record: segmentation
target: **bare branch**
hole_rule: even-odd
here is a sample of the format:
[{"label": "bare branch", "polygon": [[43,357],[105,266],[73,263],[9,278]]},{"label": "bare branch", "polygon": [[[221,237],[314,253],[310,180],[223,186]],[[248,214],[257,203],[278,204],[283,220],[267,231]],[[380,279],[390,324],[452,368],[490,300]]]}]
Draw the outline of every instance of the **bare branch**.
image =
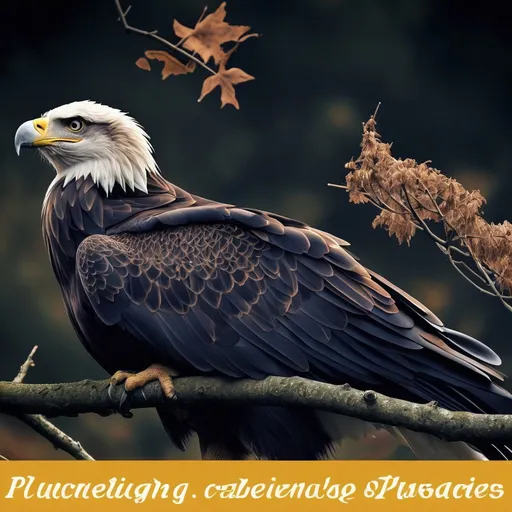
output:
[{"label": "bare branch", "polygon": [[[16,415],[17,418],[53,444],[56,449],[61,449],[69,454],[77,460],[94,460],[82,447],[79,442],[73,439],[49,421],[43,416],[39,414],[30,414],[22,413]],[[26,376],[29,368],[35,366],[33,357],[38,348],[37,344],[31,351],[26,360],[20,368],[20,371],[13,381],[14,384],[21,384]]]},{"label": "bare branch", "polygon": [[23,414],[21,415],[16,415],[17,418],[53,444],[56,449],[60,449],[66,452],[77,460],[85,460],[94,461],[95,459],[82,447],[80,443],[72,438],[49,421],[42,415],[38,414]]},{"label": "bare branch", "polygon": [[[248,405],[298,406],[319,409],[359,418],[371,422],[403,427],[416,431],[428,433],[449,441],[462,441],[473,443],[480,441],[509,442],[512,437],[512,415],[491,415],[449,411],[431,404],[417,404],[386,396],[373,391],[359,391],[347,385],[338,386],[300,378],[269,377],[261,381],[243,380],[230,380],[214,377],[187,377],[174,380],[178,401],[170,401],[164,395],[158,383],[150,383],[130,396],[130,405],[132,409],[153,407],[164,404],[171,406],[204,403],[229,403],[235,405]],[[85,413],[110,414],[116,411],[124,391],[123,386],[117,386],[110,397],[108,391],[109,381],[84,381],[61,384],[21,384],[0,382],[0,411],[10,414],[31,413],[42,413],[48,416],[73,416]]]}]

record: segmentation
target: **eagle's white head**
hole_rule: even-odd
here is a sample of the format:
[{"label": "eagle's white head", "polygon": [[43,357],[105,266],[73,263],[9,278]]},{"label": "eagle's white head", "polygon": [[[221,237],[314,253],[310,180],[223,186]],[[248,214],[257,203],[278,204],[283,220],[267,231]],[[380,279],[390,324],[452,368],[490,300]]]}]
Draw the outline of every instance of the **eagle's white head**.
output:
[{"label": "eagle's white head", "polygon": [[18,129],[15,136],[15,147],[18,154],[23,147],[37,148],[56,170],[58,180],[63,178],[65,186],[74,179],[90,176],[95,183],[109,194],[117,182],[123,189],[136,189],[147,192],[147,173],[158,173],[158,168],[152,154],[153,150],[147,134],[133,118],[116,109],[90,101],[80,101],[61,106],[47,112],[40,118],[23,123]]}]

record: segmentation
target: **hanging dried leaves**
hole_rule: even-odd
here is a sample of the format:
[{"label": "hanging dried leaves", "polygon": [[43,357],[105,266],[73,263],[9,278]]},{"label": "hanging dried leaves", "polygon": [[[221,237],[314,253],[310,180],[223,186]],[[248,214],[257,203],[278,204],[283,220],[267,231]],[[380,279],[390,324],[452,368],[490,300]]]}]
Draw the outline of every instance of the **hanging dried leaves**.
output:
[{"label": "hanging dried leaves", "polygon": [[[347,163],[345,167],[350,170],[346,177],[346,186],[341,187],[348,191],[350,201],[356,203],[370,203],[382,210],[373,222],[373,227],[382,226],[401,243],[410,241],[418,229],[425,231],[435,242],[457,270],[481,291],[498,297],[511,312],[512,307],[508,302],[512,297],[503,295],[512,291],[512,224],[506,221],[500,224],[490,224],[483,219],[481,209],[486,202],[479,190],[468,191],[457,181],[444,175],[438,170],[430,166],[430,162],[418,163],[411,158],[397,159],[391,155],[391,145],[382,142],[376,130],[376,122],[373,115],[364,126],[361,153],[358,158]],[[429,227],[430,222],[443,224],[443,233],[436,235]]]},{"label": "hanging dried leaves", "polygon": [[[129,26],[126,20],[126,13],[120,11],[121,19],[126,29],[155,39],[169,47],[171,51],[156,50],[146,51],[144,56],[135,61],[138,68],[147,71],[151,70],[150,60],[157,60],[163,62],[162,79],[166,79],[172,75],[181,75],[193,73],[196,68],[196,64],[204,68],[212,75],[204,80],[199,102],[217,87],[221,88],[221,108],[229,103],[239,110],[239,104],[233,86],[255,78],[239,68],[226,69],[226,62],[240,44],[250,38],[259,36],[255,33],[249,33],[250,26],[232,25],[225,21],[226,15],[226,2],[223,2],[215,11],[203,18],[204,11],[193,29],[185,26],[175,19],[173,26],[176,36],[181,39],[176,43],[163,39],[154,32],[149,32]],[[207,64],[212,58],[217,68]],[[225,48],[226,43],[232,43],[230,49]],[[180,58],[186,59],[185,64]]]}]

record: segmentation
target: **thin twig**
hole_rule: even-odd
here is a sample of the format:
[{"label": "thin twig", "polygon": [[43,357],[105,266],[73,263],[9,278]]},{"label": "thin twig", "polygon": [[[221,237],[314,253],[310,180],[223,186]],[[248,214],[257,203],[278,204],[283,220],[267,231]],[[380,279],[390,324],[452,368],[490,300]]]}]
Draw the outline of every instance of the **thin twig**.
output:
[{"label": "thin twig", "polygon": [[[483,293],[492,296],[496,296],[490,291],[485,289],[480,286],[463,272],[458,266],[461,262],[455,261],[449,252],[445,252],[449,259],[449,261],[457,272],[466,280],[479,291]],[[468,265],[463,264],[468,268]]]},{"label": "thin twig", "polygon": [[471,250],[470,246],[467,246],[480,272],[484,275],[486,280],[488,284],[491,288],[495,295],[500,301],[505,308],[511,312],[512,312],[512,306],[506,302],[504,297],[497,288],[494,282],[485,271],[482,266],[480,262],[474,255]]},{"label": "thin twig", "polygon": [[[39,414],[26,414],[16,414],[16,417],[31,428],[36,432],[51,442],[57,449],[61,449],[69,454],[74,458],[78,460],[94,460],[80,444],[53,424],[43,416]],[[26,360],[20,368],[20,371],[12,383],[19,384],[23,382],[30,367],[35,366],[33,357],[38,348],[38,345],[34,346]]]},{"label": "thin twig", "polygon": [[[420,432],[428,433],[449,441],[482,442],[510,442],[512,438],[512,415],[488,414],[478,414],[466,412],[454,412],[429,404],[418,404],[387,396],[371,391],[372,401],[368,400],[369,391],[364,392],[345,385],[339,386],[297,377],[270,377],[257,381],[246,379],[229,380],[218,377],[188,377],[174,379],[177,401],[170,402],[157,382],[150,383],[130,396],[129,402],[132,409],[177,404],[185,409],[190,404],[196,406],[202,403],[214,404],[282,406],[314,408],[354,417],[374,423],[397,426]],[[74,415],[85,413],[109,414],[116,410],[124,392],[123,385],[115,387],[110,395],[108,391],[110,381],[87,381],[59,384],[18,384],[0,381],[0,410],[9,413],[38,412],[53,416]]]},{"label": "thin twig", "polygon": [[420,180],[418,180],[419,182],[422,186],[429,197],[435,208],[437,213],[440,217],[440,218],[451,230],[455,232],[456,231],[446,219],[445,216],[440,209],[438,204],[436,200],[435,200],[427,186]]},{"label": "thin twig", "polygon": [[433,233],[428,226],[425,221],[421,218],[412,205],[411,200],[410,202],[410,197],[406,188],[405,185],[402,185],[402,189],[405,195],[406,200],[410,208],[411,213],[415,219],[422,227],[425,232],[438,244],[442,246],[446,245],[446,241],[442,239]]},{"label": "thin twig", "polygon": [[[365,191],[361,193],[367,198],[368,202],[382,211],[388,211],[395,214],[399,215],[403,215],[403,213],[393,209],[381,199],[379,196],[378,199],[381,202],[383,206],[379,205],[373,198],[371,194]],[[334,188],[338,188],[346,190],[350,190],[349,187],[341,185],[330,183],[326,185]],[[414,225],[416,229],[423,230],[423,228],[419,225],[410,219],[405,219],[409,222]]]},{"label": "thin twig", "polygon": [[1,455],[0,456],[0,460],[4,461],[8,461],[10,460],[5,457]]},{"label": "thin twig", "polygon": [[17,375],[13,380],[13,382],[19,383],[23,382],[25,378],[30,367],[36,366],[35,365],[33,358],[39,346],[35,345],[29,354],[25,362],[21,366],[19,371]]},{"label": "thin twig", "polygon": [[371,116],[373,120],[376,120],[377,115],[381,106],[382,102],[379,101],[377,105],[373,115]]},{"label": "thin twig", "polygon": [[[464,267],[466,271],[467,271],[475,277],[473,278],[480,280],[484,285],[488,286],[484,278],[477,272],[469,266],[466,262],[457,260],[453,260],[456,265]],[[448,251],[451,252],[452,247],[448,247]]]},{"label": "thin twig", "polygon": [[461,255],[468,258],[471,258],[471,256],[469,253],[469,252],[461,250],[460,248],[452,244],[449,245],[450,250],[456,252]]},{"label": "thin twig", "polygon": [[205,69],[213,75],[217,75],[217,73],[200,59],[190,53],[158,35],[156,31],[151,32],[134,27],[128,24],[126,16],[127,12],[123,11],[119,0],[114,0],[116,6],[120,15],[120,20],[125,30],[144,36],[157,40],[162,44],[181,54],[191,60]]},{"label": "thin twig", "polygon": [[[132,8],[132,7],[130,4],[124,12],[123,15],[125,18],[131,10]],[[121,18],[118,18],[118,21],[121,21]]]},{"label": "thin twig", "polygon": [[[190,34],[180,39],[176,45],[177,47],[181,47],[189,38],[192,34]],[[196,27],[203,19],[207,11],[207,6],[205,6],[197,22],[196,23]]]},{"label": "thin twig", "polygon": [[[405,213],[396,211],[389,206],[378,194],[373,187],[373,183],[371,180],[369,183],[373,193],[378,199],[387,209],[393,213],[396,213],[400,215],[405,215],[403,214]],[[392,195],[392,194],[387,191],[385,191],[388,196],[389,197],[399,206],[404,210],[407,212],[408,210],[406,206],[399,200]]]},{"label": "thin twig", "polygon": [[[504,275],[501,273],[491,269],[486,266],[487,265],[482,264],[482,267],[486,273],[490,276],[496,276],[502,279],[505,279]],[[503,298],[512,299],[512,295],[502,295]]]},{"label": "thin twig", "polygon": [[463,241],[467,239],[473,239],[488,240],[492,240],[495,238],[509,239],[506,235],[492,235],[492,237],[486,236],[476,235],[472,235],[466,234],[468,235],[458,235],[453,239],[457,239]]}]

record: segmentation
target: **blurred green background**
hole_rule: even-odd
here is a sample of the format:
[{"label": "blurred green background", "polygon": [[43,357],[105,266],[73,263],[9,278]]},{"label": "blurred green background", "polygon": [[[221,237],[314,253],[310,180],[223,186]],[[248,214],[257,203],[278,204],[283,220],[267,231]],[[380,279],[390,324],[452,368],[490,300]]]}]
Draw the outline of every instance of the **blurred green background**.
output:
[{"label": "blurred green background", "polygon": [[[509,194],[512,178],[509,153],[512,38],[500,2],[478,2],[411,0],[228,0],[228,22],[249,25],[264,37],[245,42],[230,62],[257,78],[236,88],[241,111],[228,106],[221,111],[218,89],[198,105],[203,73],[160,80],[158,71],[143,72],[133,64],[145,49],[162,49],[148,40],[123,32],[112,0],[82,2],[7,0],[0,11],[0,184],[0,380],[12,379],[34,343],[40,347],[27,382],[49,382],[107,377],[79,344],[70,326],[40,236],[40,207],[53,172],[32,152],[16,158],[12,140],[18,125],[53,107],[76,100],[92,99],[130,112],[149,131],[164,177],[195,193],[223,201],[269,210],[297,218],[349,240],[364,263],[423,300],[450,326],[480,338],[502,354],[505,372],[512,373],[512,349],[508,340],[512,316],[493,299],[480,294],[457,275],[430,242],[419,234],[410,247],[401,247],[382,230],[372,230],[373,207],[350,205],[344,192],[325,186],[329,182],[344,182],[344,163],[358,154],[362,123],[382,100],[378,128],[385,141],[395,141],[393,155],[433,161],[434,165],[470,188],[480,188],[489,201],[484,213],[489,221],[511,220]],[[133,420],[87,416],[56,421],[98,458],[182,458],[170,444],[152,411],[136,411]],[[170,38],[173,18],[192,27],[204,7],[205,0],[131,0],[130,23]],[[0,454],[10,458],[68,458],[16,421],[0,415]],[[221,2],[208,3],[211,11]]]}]

